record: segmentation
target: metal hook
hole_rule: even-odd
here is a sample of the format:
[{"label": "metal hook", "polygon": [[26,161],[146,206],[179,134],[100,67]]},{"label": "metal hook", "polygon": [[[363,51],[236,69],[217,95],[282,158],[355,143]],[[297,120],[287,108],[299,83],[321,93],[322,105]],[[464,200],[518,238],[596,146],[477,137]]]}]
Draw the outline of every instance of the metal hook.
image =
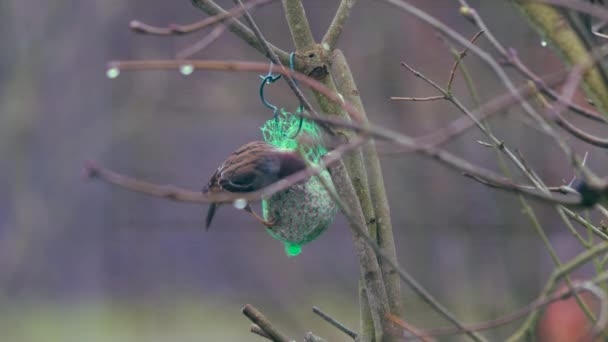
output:
[{"label": "metal hook", "polygon": [[263,104],[267,107],[273,110],[273,116],[276,123],[278,119],[278,111],[279,111],[278,107],[270,103],[266,100],[264,95],[264,91],[266,84],[274,83],[281,78],[282,74],[277,74],[276,76],[272,74],[273,64],[271,60],[268,73],[265,75],[259,75],[262,81],[260,88],[260,97]]},{"label": "metal hook", "polygon": [[[304,119],[300,114],[299,119],[300,119],[298,128],[294,135],[288,138],[293,139],[297,137],[301,131],[303,124]],[[295,71],[294,61],[295,53],[296,52],[291,52],[289,62],[290,60],[290,69],[292,73]],[[297,109],[296,113],[300,113],[304,111],[304,105],[300,102],[299,108]],[[297,80],[293,77],[292,77],[294,84],[298,84]]]},{"label": "metal hook", "polygon": [[264,91],[266,84],[272,83],[279,79],[280,74],[279,77],[275,77],[271,74],[270,74],[263,78],[259,91],[261,100],[264,105],[273,111],[273,114],[275,122],[278,120],[278,111],[279,111],[278,107],[268,102],[265,98]]},{"label": "metal hook", "polygon": [[[270,62],[269,72],[265,75],[259,75],[262,81],[259,92],[261,101],[265,106],[273,111],[273,115],[275,124],[278,124],[278,120],[279,108],[266,100],[264,92],[267,84],[273,83],[280,79],[282,75],[281,74],[273,75],[272,71],[274,63]],[[299,118],[300,119],[297,131],[293,135],[288,137],[289,139],[293,139],[297,137],[301,131],[303,124],[304,119],[301,115]],[[295,54],[293,51],[290,55],[290,68],[293,73],[294,70],[294,58]],[[300,113],[304,111],[304,107],[301,102],[296,113]],[[297,85],[297,82],[294,78],[294,81]]]}]

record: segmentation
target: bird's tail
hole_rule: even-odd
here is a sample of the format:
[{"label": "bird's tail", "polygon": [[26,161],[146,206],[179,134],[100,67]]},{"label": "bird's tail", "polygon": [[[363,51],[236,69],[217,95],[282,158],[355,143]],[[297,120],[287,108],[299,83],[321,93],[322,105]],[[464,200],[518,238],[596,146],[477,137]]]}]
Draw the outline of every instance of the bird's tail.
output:
[{"label": "bird's tail", "polygon": [[209,206],[207,214],[205,227],[207,231],[208,230],[210,226],[210,224],[212,220],[218,205],[215,203],[211,203]]}]

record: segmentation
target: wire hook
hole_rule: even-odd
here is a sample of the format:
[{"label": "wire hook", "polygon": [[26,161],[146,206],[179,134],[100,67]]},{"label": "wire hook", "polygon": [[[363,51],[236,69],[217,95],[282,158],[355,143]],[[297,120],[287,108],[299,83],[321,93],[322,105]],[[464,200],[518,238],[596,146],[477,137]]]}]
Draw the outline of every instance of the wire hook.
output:
[{"label": "wire hook", "polygon": [[268,102],[265,97],[264,93],[265,85],[273,83],[280,79],[282,75],[281,74],[275,75],[272,74],[272,69],[274,65],[271,60],[268,73],[265,75],[259,75],[262,80],[259,91],[261,100],[264,105],[273,111],[273,114],[275,122],[278,120],[278,111],[279,111],[278,107]]},{"label": "wire hook", "polygon": [[[281,74],[273,75],[272,70],[274,65],[271,60],[268,73],[265,75],[259,75],[262,80],[259,91],[260,98],[262,102],[265,106],[273,111],[273,116],[276,124],[278,124],[278,120],[279,108],[266,100],[265,95],[265,88],[267,84],[273,83],[279,80],[282,76]],[[288,137],[289,139],[293,139],[297,137],[301,131],[303,124],[304,119],[300,114],[299,119],[299,123],[297,131],[293,135]],[[290,68],[293,73],[294,71],[294,62],[295,52],[290,53]],[[295,114],[299,114],[304,111],[304,107],[301,102]],[[294,83],[297,84],[297,82],[294,78]]]}]

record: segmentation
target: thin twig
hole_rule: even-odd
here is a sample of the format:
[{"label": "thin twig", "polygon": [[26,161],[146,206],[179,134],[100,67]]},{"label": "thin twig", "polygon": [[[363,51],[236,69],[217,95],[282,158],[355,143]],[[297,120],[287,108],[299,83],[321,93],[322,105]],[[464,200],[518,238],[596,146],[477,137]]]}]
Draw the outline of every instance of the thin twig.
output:
[{"label": "thin twig", "polygon": [[[263,54],[269,57],[269,55],[262,45],[259,42],[253,32],[237,19],[230,17],[226,18],[226,24],[230,29],[234,33],[251,46]],[[211,0],[192,0],[192,2],[195,6],[211,16],[222,15],[228,15],[228,12]],[[271,49],[279,58],[284,63],[289,63],[289,54],[283,50],[269,43]]]},{"label": "thin twig", "polygon": [[272,337],[270,336],[256,324],[252,324],[250,328],[250,332],[265,338],[272,341]]},{"label": "thin twig", "polygon": [[407,101],[411,101],[415,102],[419,101],[422,102],[429,101],[442,100],[446,98],[443,96],[439,96],[419,97],[399,97],[393,96],[395,97],[390,97],[390,100]]},{"label": "thin twig", "polygon": [[[450,72],[447,85],[446,88],[449,93],[451,93],[452,83],[453,83],[456,71],[459,65],[462,60],[466,55],[468,51],[468,47],[466,47],[460,52],[459,52],[453,65]],[[470,41],[471,44],[475,43],[476,40],[482,35],[484,31],[480,29],[480,31],[475,34],[475,35]]]},{"label": "thin twig", "polygon": [[307,332],[304,337],[304,341],[307,342],[327,342],[326,340],[320,337],[315,335],[311,332]]},{"label": "thin twig", "polygon": [[[416,328],[415,328],[410,324],[405,321],[394,315],[392,315],[387,318],[400,327],[406,332],[412,335],[412,338],[418,341],[427,342],[434,342],[435,340],[431,337],[427,335],[425,336],[423,332]],[[408,340],[408,336],[404,336],[405,340]],[[455,330],[460,331],[457,327]]]},{"label": "thin twig", "polygon": [[354,339],[358,338],[357,337],[357,333],[350,329],[340,322],[329,315],[320,310],[318,307],[313,307],[313,312],[319,316],[333,326],[347,335]]},{"label": "thin twig", "polygon": [[[426,135],[415,138],[422,144],[426,144],[435,146],[439,146],[456,137],[462,134],[472,127],[475,127],[475,122],[468,117],[461,117],[454,120],[447,126]],[[471,112],[472,116],[476,117],[480,122],[486,120],[492,115],[503,112],[511,106],[517,104],[517,100],[510,94],[503,94],[485,103],[475,110]],[[536,88],[526,85],[518,87],[518,92],[523,96],[528,97],[538,92]],[[391,154],[412,152],[412,149],[398,149],[389,150],[385,152]],[[524,123],[534,129],[544,134],[544,132],[537,128],[527,117],[523,117]],[[550,81],[548,78],[545,82],[550,84],[557,83],[559,79],[556,75],[552,75]],[[441,98],[446,99],[442,95]]]},{"label": "thin twig", "polygon": [[[207,27],[221,22],[227,19],[239,17],[243,12],[243,7],[237,6],[227,11],[224,11],[195,23],[184,25],[172,24],[165,27],[158,27],[144,23],[135,19],[129,23],[130,29],[137,33],[157,35],[182,35],[197,32]],[[251,9],[269,4],[276,0],[250,0],[245,5],[245,9]]]},{"label": "thin twig", "polygon": [[555,120],[556,124],[571,134],[575,137],[591,145],[603,148],[608,148],[608,139],[604,138],[601,138],[584,131],[576,126],[560,115]]},{"label": "thin twig", "polygon": [[565,213],[572,219],[584,227],[591,230],[596,236],[600,237],[603,241],[608,241],[608,235],[605,230],[592,224],[587,220],[586,220],[577,213],[576,213],[569,209],[565,208]]},{"label": "thin twig", "polygon": [[218,24],[209,34],[207,34],[204,38],[192,45],[181,51],[176,54],[176,59],[186,59],[203,50],[208,46],[219,38],[226,30],[226,26],[222,24]]},{"label": "thin twig", "polygon": [[[264,37],[261,31],[247,10],[245,9],[243,14],[247,22],[266,54],[272,62],[284,70],[286,70],[278,56],[273,50],[269,42]],[[292,91],[306,110],[315,116],[319,116],[308,100],[302,92],[290,74],[283,74],[285,79]],[[238,4],[243,7],[241,0],[233,0]]]},{"label": "thin twig", "polygon": [[[435,28],[459,43],[467,47],[489,66],[490,66],[499,79],[507,89],[520,103],[520,105],[527,115],[534,119],[543,130],[554,139],[557,144],[567,156],[569,161],[577,168],[582,168],[571,148],[563,138],[559,136],[550,124],[531,106],[529,102],[518,93],[517,89],[505,71],[501,66],[490,54],[471,43],[460,34],[427,13],[410,4],[400,0],[384,0],[396,7],[407,12],[424,21]],[[486,33],[486,29],[482,28]]]},{"label": "thin twig", "polygon": [[[536,177],[508,147],[483,125],[479,119],[472,114],[460,101],[450,94],[440,86],[420,72],[416,70],[404,62],[400,63],[404,67],[417,77],[420,78],[438,91],[449,101],[474,122],[477,127],[487,136],[491,139],[493,144],[501,151],[505,153],[530,181],[546,195],[550,194],[547,187]],[[515,190],[514,184],[512,182],[502,179],[498,182],[502,185],[498,188]],[[475,174],[473,178],[479,178],[479,174]]]},{"label": "thin twig", "polygon": [[[92,179],[98,179],[125,189],[131,191],[155,197],[163,198],[180,202],[186,202],[202,204],[211,203],[222,203],[231,202],[237,199],[243,199],[249,201],[253,201],[270,196],[275,193],[286,189],[292,185],[317,174],[319,170],[315,168],[306,168],[264,188],[254,192],[233,194],[210,194],[206,195],[199,191],[198,192],[185,189],[170,185],[161,185],[143,181],[120,174],[96,164],[95,162],[90,161],[85,164],[85,177]],[[326,165],[331,165],[341,159],[344,154],[358,147],[365,142],[366,138],[359,137],[339,146],[323,157],[323,160]]]},{"label": "thin twig", "polygon": [[[581,80],[582,73],[584,72],[585,68],[577,65],[570,73],[565,82],[563,88],[562,93],[558,98],[557,105],[552,105],[539,93],[536,94],[539,101],[547,111],[547,116],[552,119],[559,126],[581,140],[598,147],[608,148],[608,139],[603,139],[592,135],[576,127],[563,117],[561,113],[564,107],[566,107],[568,102],[572,100],[576,88]],[[533,82],[531,87],[537,87]]]},{"label": "thin twig", "polygon": [[[479,14],[469,6],[467,2],[463,0],[459,0],[462,6],[461,13],[464,13],[468,17],[482,30],[486,31],[486,36],[492,45],[500,54],[502,58],[503,58],[520,73],[537,84],[541,91],[554,100],[559,99],[559,94],[548,86],[520,60],[515,49],[506,49],[490,31],[489,31],[487,26]],[[608,124],[608,118],[599,113],[588,110],[571,102],[568,102],[568,108],[574,112],[597,122]]]},{"label": "thin twig", "polygon": [[[540,299],[547,297],[559,280],[567,275],[579,267],[583,265],[589,260],[600,254],[605,253],[608,249],[608,241],[596,245],[575,257],[575,258],[555,269],[541,292]],[[532,329],[534,323],[538,317],[539,312],[535,311],[532,311],[523,324],[519,327],[517,331],[508,338],[507,342],[515,342],[521,340],[528,330]],[[569,290],[572,290],[572,285],[569,283]]]},{"label": "thin twig", "polygon": [[[603,292],[596,284],[599,280],[591,281],[577,282],[573,284],[573,289],[564,291],[557,292],[548,297],[539,297],[524,307],[504,316],[489,321],[468,325],[466,328],[472,331],[481,331],[496,328],[513,322],[523,317],[532,311],[536,311],[552,303],[570,298],[576,293],[583,292],[589,292],[602,303],[599,316],[603,318],[590,330],[590,335],[596,336],[599,331],[606,325],[606,316],[608,312],[606,295]],[[456,328],[448,327],[418,332],[417,338],[421,338],[435,336],[444,336],[458,334],[464,332]],[[408,329],[406,323],[397,318],[392,318],[393,321],[404,329]]]},{"label": "thin twig", "polygon": [[[502,141],[500,141],[474,116],[448,91],[443,89],[429,78],[424,75],[403,62],[401,64],[416,76],[422,79],[444,95],[445,99],[451,102],[460,110],[470,118],[488,137],[492,139],[498,151],[504,152],[518,167],[529,179],[532,183],[544,193],[549,195],[549,191],[539,178],[525,163],[522,158],[517,158]],[[528,216],[533,220],[533,225],[550,253],[558,268],[561,264],[542,227],[531,209],[524,199],[519,196]],[[577,168],[584,170],[584,165],[578,162],[568,145],[559,137],[555,135],[547,124],[535,113],[528,110],[528,113],[540,123],[546,133],[550,134],[558,143]],[[586,246],[585,242],[571,224],[564,212],[562,207],[556,206],[558,212],[572,233]],[[576,293],[575,295],[576,299],[590,319],[594,321],[594,317]],[[528,103],[522,101],[524,97],[518,97],[523,107],[531,109]],[[572,90],[571,82],[566,82],[565,89]],[[504,81],[507,86],[510,81],[507,77]],[[570,281],[567,277],[567,282],[570,287],[572,286]],[[571,73],[570,78],[577,74]],[[478,179],[478,176],[473,176],[474,179]],[[586,175],[592,176],[588,171]],[[495,70],[498,73],[500,69]]]}]

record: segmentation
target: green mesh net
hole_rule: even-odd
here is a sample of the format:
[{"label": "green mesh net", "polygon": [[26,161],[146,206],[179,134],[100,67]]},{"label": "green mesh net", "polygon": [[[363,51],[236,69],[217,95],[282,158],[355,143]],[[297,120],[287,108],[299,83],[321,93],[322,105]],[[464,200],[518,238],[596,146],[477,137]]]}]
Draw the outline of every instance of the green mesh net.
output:
[{"label": "green mesh net", "polygon": [[[295,184],[287,189],[262,200],[262,208],[264,219],[274,222],[273,227],[266,229],[272,237],[283,242],[288,256],[294,256],[300,254],[302,245],[316,239],[324,230],[330,226],[337,211],[336,206],[318,177],[323,178],[328,184],[332,184],[330,174],[325,169],[316,177],[311,177],[306,181]],[[298,150],[312,163],[318,165],[321,157],[328,151],[322,146],[320,130],[314,122],[299,117],[282,109],[276,119],[268,120],[261,128],[265,142],[283,149]],[[305,136],[304,142],[299,142],[297,137]]]},{"label": "green mesh net", "polygon": [[[268,120],[261,128],[264,140],[267,143],[277,147],[292,150],[296,150],[299,146],[302,152],[311,163],[318,164],[321,157],[328,151],[323,147],[319,128],[315,123],[307,119],[303,118],[281,109],[276,119]],[[297,139],[301,134],[307,136],[311,144],[300,145]],[[300,132],[298,133],[300,126],[300,120],[302,120]]]}]

